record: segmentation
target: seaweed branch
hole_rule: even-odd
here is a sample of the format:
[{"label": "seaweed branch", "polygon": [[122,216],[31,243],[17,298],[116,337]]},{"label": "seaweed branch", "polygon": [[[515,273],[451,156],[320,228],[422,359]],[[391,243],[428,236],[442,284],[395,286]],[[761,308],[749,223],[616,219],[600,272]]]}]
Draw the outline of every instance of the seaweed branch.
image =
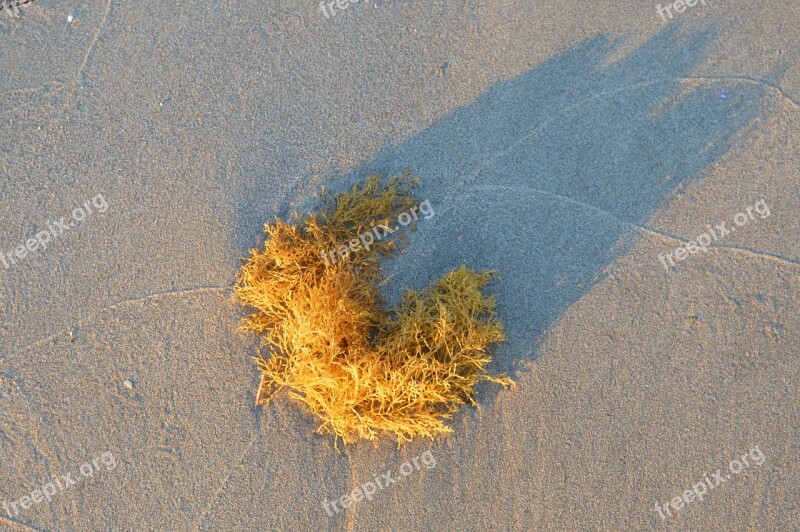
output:
[{"label": "seaweed branch", "polygon": [[323,260],[324,252],[381,222],[395,217],[418,201],[410,192],[419,180],[404,173],[382,184],[380,176],[369,176],[364,183],[332,198],[323,193],[321,212],[310,214],[293,226],[280,220],[265,225],[266,241],[263,250],[253,250],[237,277],[236,294],[244,304],[256,310],[244,321],[243,328],[261,335],[271,356],[255,358],[262,375],[256,401],[265,405],[282,388],[322,421],[318,431],[349,443],[361,438],[372,440],[382,433],[394,434],[400,444],[419,436],[432,438],[453,431],[445,423],[463,404],[474,404],[475,384],[485,380],[508,386],[513,382],[505,375],[490,376],[485,367],[493,360],[487,346],[505,340],[501,323],[494,318],[495,298],[482,292],[497,272],[477,272],[461,266],[422,291],[407,290],[398,308],[386,309],[378,288],[381,279],[380,260],[398,249],[398,239],[379,241],[334,263]]}]

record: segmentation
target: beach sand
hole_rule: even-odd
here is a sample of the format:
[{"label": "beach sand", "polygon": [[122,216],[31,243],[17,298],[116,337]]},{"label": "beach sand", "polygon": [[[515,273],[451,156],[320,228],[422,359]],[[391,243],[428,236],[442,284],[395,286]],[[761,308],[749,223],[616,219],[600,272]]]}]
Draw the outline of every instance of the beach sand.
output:
[{"label": "beach sand", "polygon": [[[75,223],[0,272],[0,502],[0,530],[800,530],[800,181],[800,10],[795,2],[704,2],[663,21],[654,4],[535,2],[359,2],[325,17],[314,3],[36,1],[14,18],[0,14],[0,251],[6,257],[61,217]],[[451,423],[452,436],[398,446],[389,438],[337,448],[302,407],[281,395],[267,407],[256,407],[258,338],[236,330],[247,311],[232,299],[232,283],[249,249],[263,245],[263,223],[315,208],[320,188],[343,190],[372,173],[391,175],[411,167],[423,177],[416,195],[431,202],[436,214],[411,233],[406,252],[385,263],[387,301],[394,302],[405,287],[421,288],[457,266],[499,270],[501,279],[491,286],[509,339],[496,349],[492,372],[509,372],[516,387],[479,386],[478,408],[463,408]],[[396,482],[337,512],[327,504],[388,473]],[[659,259],[711,230],[712,246],[665,265]],[[38,503],[21,499],[70,474],[76,482]],[[404,477],[404,462],[432,455]],[[80,206],[93,212],[78,223],[70,212]],[[753,211],[762,199],[769,216]]]}]

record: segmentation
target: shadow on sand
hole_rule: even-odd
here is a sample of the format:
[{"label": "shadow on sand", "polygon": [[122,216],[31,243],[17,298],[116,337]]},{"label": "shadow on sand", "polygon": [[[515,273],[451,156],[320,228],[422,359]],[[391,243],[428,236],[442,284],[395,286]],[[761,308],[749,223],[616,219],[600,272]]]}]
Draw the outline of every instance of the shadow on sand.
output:
[{"label": "shadow on sand", "polygon": [[524,360],[536,359],[536,339],[575,301],[603,276],[605,268],[628,249],[639,233],[634,225],[643,225],[661,207],[746,136],[761,113],[767,86],[735,80],[693,78],[693,70],[704,61],[716,35],[709,27],[684,27],[672,25],[623,58],[613,59],[622,41],[604,35],[589,39],[517,78],[493,86],[474,102],[455,111],[400,146],[387,148],[373,160],[326,185],[338,191],[371,173],[391,175],[410,167],[424,177],[417,195],[432,202],[436,215],[421,222],[404,253],[386,263],[387,297],[392,304],[405,287],[420,288],[463,263],[474,269],[498,269],[502,280],[493,286],[509,339],[497,352],[493,370],[516,373]]}]

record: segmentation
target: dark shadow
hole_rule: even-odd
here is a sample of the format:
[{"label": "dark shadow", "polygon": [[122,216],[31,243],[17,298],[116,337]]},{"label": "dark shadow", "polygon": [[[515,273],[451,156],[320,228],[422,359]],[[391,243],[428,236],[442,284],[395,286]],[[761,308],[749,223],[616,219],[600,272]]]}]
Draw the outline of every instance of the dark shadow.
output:
[{"label": "dark shadow", "polygon": [[[390,176],[410,167],[424,177],[417,196],[431,201],[436,213],[432,219],[421,221],[405,252],[385,263],[387,297],[392,304],[405,287],[421,288],[463,263],[474,269],[498,269],[503,280],[493,286],[509,339],[499,350],[492,370],[514,373],[521,368],[519,362],[536,358],[536,339],[601,278],[605,268],[627,250],[638,233],[629,224],[643,225],[655,212],[746,136],[761,114],[767,86],[737,81],[692,79],[693,72],[706,58],[717,33],[709,26],[684,26],[673,24],[627,55],[620,52],[622,40],[603,35],[588,39],[522,75],[492,87],[472,103],[453,112],[402,145],[384,148],[371,162],[331,181],[325,188],[342,191],[372,172]],[[312,209],[316,198],[301,198],[302,205]],[[653,268],[661,267],[654,256]]]},{"label": "dark shadow", "polygon": [[[637,231],[614,218],[640,226],[709,165],[724,156],[745,135],[761,114],[766,87],[732,81],[705,81],[690,79],[695,68],[703,62],[716,34],[710,27],[689,28],[673,25],[621,59],[612,59],[622,41],[605,36],[591,38],[515,79],[495,85],[473,103],[455,111],[404,144],[384,150],[373,162],[337,179],[329,188],[342,189],[369,173],[394,174],[409,166],[424,177],[417,195],[432,202],[437,215],[421,222],[405,253],[386,264],[388,298],[393,302],[405,287],[421,288],[462,263],[476,269],[499,269],[502,279],[494,288],[510,341],[497,351],[496,370],[514,372],[520,359],[536,358],[535,339],[602,276],[603,269],[628,249]],[[661,267],[654,256],[653,268]]]}]

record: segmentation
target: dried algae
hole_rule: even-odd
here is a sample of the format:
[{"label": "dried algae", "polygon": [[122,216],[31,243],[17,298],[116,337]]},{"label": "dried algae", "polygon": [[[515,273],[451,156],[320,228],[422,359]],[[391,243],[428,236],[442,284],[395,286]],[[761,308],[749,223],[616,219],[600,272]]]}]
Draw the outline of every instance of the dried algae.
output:
[{"label": "dried algae", "polygon": [[421,291],[407,290],[398,308],[386,309],[378,288],[381,277],[380,260],[397,250],[403,239],[376,240],[369,249],[362,248],[333,263],[324,259],[323,254],[397,216],[419,202],[410,191],[419,181],[406,173],[384,182],[376,175],[331,199],[323,189],[321,209],[293,225],[280,220],[264,225],[267,237],[263,250],[253,249],[237,277],[236,294],[243,304],[255,308],[242,327],[262,336],[270,356],[256,358],[262,376],[256,402],[264,405],[283,387],[322,421],[318,433],[331,434],[349,444],[361,438],[372,440],[382,433],[392,434],[401,444],[419,436],[432,437],[453,431],[445,423],[463,404],[474,404],[475,384],[485,379],[508,387],[513,382],[504,375],[490,375],[485,368],[493,360],[487,346],[505,340],[502,324],[494,317],[495,298],[482,292],[496,272],[476,272],[462,266]]}]

